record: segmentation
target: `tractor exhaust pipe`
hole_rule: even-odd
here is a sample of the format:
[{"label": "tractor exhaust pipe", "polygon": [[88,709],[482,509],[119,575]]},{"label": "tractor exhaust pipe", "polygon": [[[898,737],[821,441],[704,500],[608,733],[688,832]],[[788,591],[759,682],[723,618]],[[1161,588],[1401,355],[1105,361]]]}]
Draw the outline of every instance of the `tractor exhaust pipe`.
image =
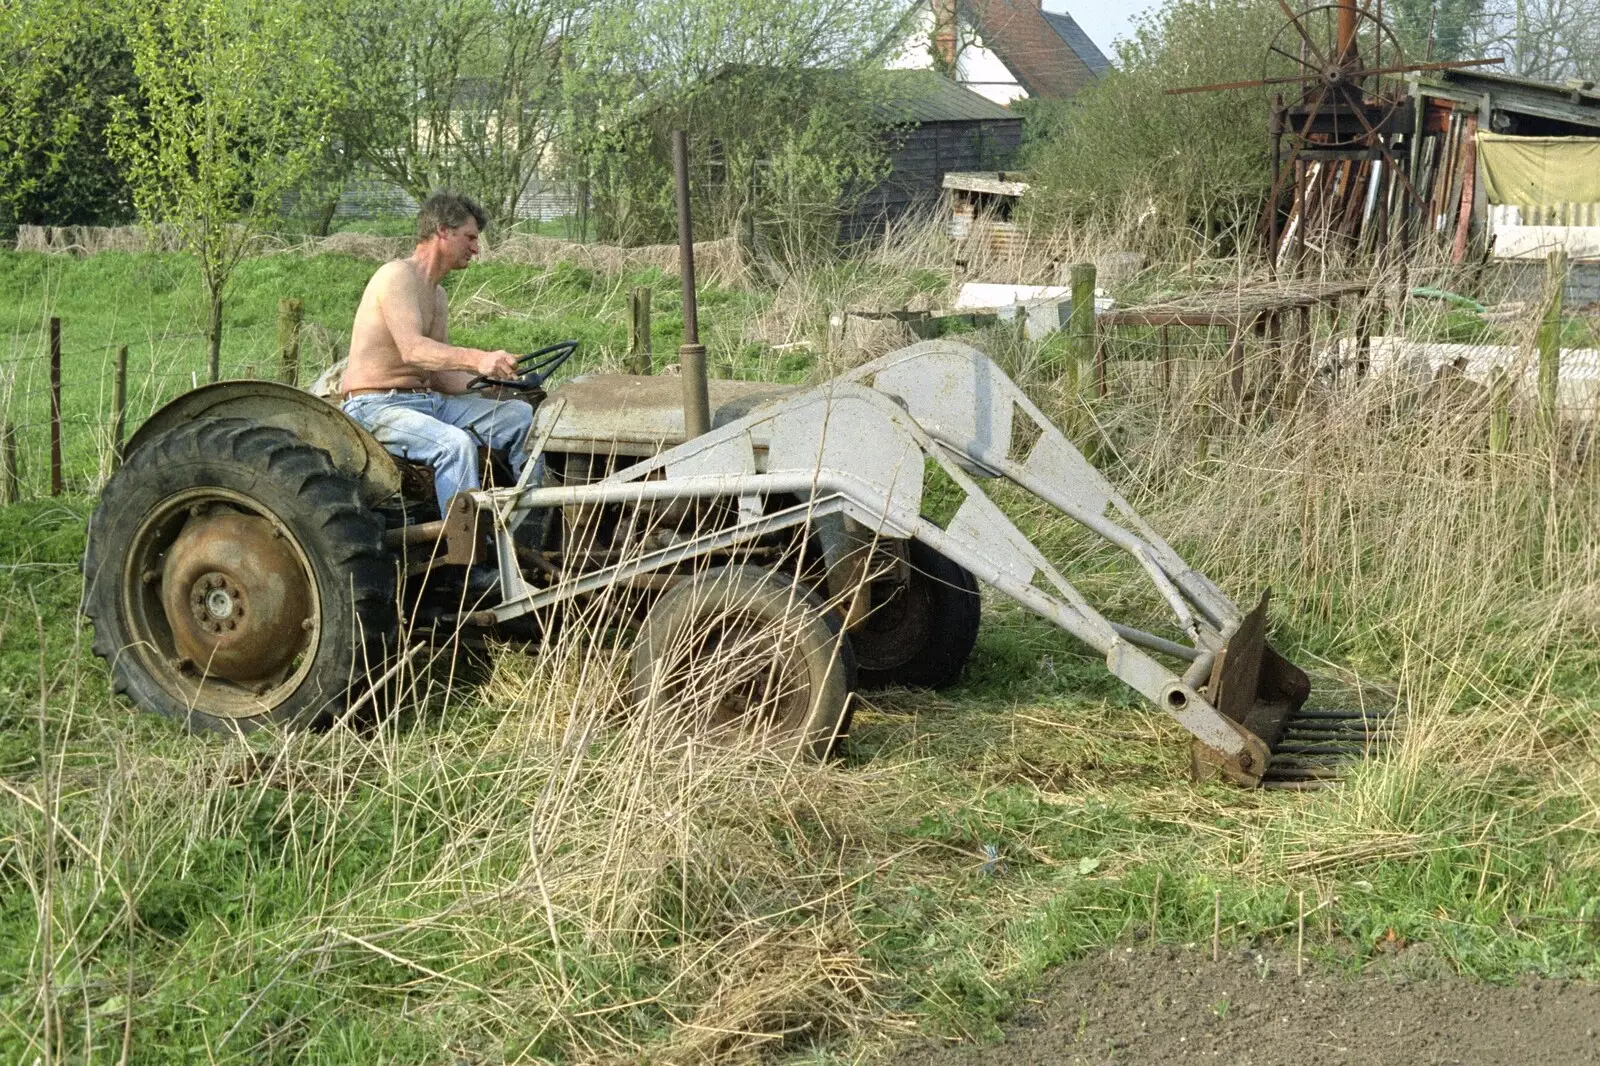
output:
[{"label": "tractor exhaust pipe", "polygon": [[710,431],[710,418],[705,347],[699,343],[689,190],[687,132],[681,129],[673,131],[673,147],[684,316],[684,340],[679,349],[679,355],[684,411],[685,439],[697,437]]}]

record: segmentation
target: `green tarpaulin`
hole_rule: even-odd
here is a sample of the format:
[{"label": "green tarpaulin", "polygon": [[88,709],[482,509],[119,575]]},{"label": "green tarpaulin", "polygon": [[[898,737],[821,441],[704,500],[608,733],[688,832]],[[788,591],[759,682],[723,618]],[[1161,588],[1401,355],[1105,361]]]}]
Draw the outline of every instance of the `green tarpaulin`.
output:
[{"label": "green tarpaulin", "polygon": [[1481,132],[1476,135],[1480,170],[1489,202],[1497,204],[1533,205],[1600,202],[1600,138],[1512,136]]}]

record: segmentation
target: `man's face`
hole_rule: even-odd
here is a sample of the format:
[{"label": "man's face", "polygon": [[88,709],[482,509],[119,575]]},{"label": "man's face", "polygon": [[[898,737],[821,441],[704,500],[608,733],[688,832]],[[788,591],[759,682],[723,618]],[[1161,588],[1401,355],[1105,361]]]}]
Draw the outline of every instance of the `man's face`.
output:
[{"label": "man's face", "polygon": [[479,252],[479,239],[480,231],[476,220],[470,219],[459,227],[440,226],[435,233],[449,270],[459,269],[468,265]]}]

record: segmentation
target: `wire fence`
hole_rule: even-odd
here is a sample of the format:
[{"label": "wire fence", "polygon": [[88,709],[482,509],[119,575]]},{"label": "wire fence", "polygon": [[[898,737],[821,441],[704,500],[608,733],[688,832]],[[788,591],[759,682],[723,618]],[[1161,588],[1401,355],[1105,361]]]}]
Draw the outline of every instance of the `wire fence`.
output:
[{"label": "wire fence", "polygon": [[[1097,317],[1090,346],[1075,345],[1065,357],[1048,343],[1028,339],[1019,320],[1008,368],[1028,389],[1114,405],[1096,417],[1102,424],[1124,420],[1112,407],[1174,412],[1244,423],[1257,416],[1292,411],[1306,395],[1378,378],[1466,410],[1498,409],[1579,424],[1585,436],[1600,419],[1600,348],[1558,348],[1542,329],[1538,306],[1498,333],[1499,343],[1450,343],[1414,314],[1404,291],[1369,282],[1329,297],[1330,290],[1268,293],[1258,305],[1248,293],[1221,309],[1218,302],[1126,308]],[[8,351],[0,352],[0,504],[54,493],[94,493],[117,467],[124,443],[151,414],[178,396],[207,383],[204,331],[170,331],[128,344],[73,342],[57,317],[13,338]],[[343,355],[343,338],[301,320],[285,301],[276,333],[261,328],[233,337],[219,373],[222,379],[292,379],[304,385]],[[913,340],[905,323],[891,322],[899,339],[889,347]]]},{"label": "wire fence", "polygon": [[[0,504],[48,495],[95,492],[117,467],[125,442],[149,416],[175,398],[208,383],[203,330],[169,332],[134,343],[74,344],[63,340],[62,319],[53,316],[37,331],[13,337],[9,352],[0,354]],[[336,358],[340,345],[302,345],[297,319],[288,333],[288,357],[276,337],[230,347],[218,371],[221,380],[266,378],[307,382]]]}]

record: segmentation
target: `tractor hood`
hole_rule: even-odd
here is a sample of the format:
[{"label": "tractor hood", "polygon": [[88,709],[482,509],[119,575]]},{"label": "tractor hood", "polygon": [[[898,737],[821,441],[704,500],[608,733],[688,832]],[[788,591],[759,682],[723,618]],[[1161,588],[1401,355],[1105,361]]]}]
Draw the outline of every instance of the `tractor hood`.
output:
[{"label": "tractor hood", "polygon": [[[534,435],[536,439],[552,425],[546,451],[651,456],[685,441],[682,382],[679,377],[597,374],[572,379],[553,391],[537,412]],[[714,379],[708,382],[713,428],[732,422],[762,407],[802,391],[799,387],[759,382]]]}]

